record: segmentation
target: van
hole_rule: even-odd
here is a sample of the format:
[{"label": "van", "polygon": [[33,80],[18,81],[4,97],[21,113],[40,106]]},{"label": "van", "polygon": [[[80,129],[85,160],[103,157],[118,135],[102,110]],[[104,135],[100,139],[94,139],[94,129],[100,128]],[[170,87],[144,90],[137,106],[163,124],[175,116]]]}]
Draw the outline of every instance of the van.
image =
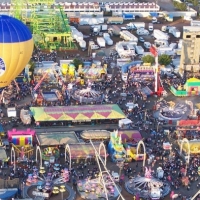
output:
[{"label": "van", "polygon": [[149,23],[148,29],[149,31],[153,31],[154,27],[153,29],[153,23]]}]

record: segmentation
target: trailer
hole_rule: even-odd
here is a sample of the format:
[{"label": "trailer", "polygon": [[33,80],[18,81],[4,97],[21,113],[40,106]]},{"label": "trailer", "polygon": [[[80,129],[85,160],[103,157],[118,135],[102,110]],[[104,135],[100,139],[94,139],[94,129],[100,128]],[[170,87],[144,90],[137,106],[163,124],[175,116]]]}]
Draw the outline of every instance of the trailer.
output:
[{"label": "trailer", "polygon": [[135,20],[135,15],[131,13],[123,13],[122,16],[124,20]]},{"label": "trailer", "polygon": [[122,18],[124,17],[109,17],[107,21],[107,24],[123,24],[124,19]]},{"label": "trailer", "polygon": [[153,35],[156,39],[163,40],[168,40],[169,38],[168,34],[165,33],[157,29],[154,29],[153,34]]},{"label": "trailer", "polygon": [[105,39],[102,37],[97,37],[97,44],[102,48],[104,48],[106,45]]},{"label": "trailer", "polygon": [[107,45],[113,45],[113,40],[111,39],[109,34],[108,33],[104,33],[103,36],[104,39]]},{"label": "trailer", "polygon": [[144,48],[143,50],[142,46],[135,46],[135,50],[138,55],[143,55],[144,53]]},{"label": "trailer", "polygon": [[128,31],[121,31],[120,34],[120,38],[124,39],[125,41],[129,41],[138,42],[138,38],[132,34]]},{"label": "trailer", "polygon": [[149,35],[149,31],[143,28],[138,28],[140,29],[137,29],[136,33],[138,33],[136,34],[140,36]]},{"label": "trailer", "polygon": [[145,23],[143,22],[133,22],[135,23],[131,23],[127,24],[128,29],[129,28],[133,28],[137,29],[141,28],[145,28]]},{"label": "trailer", "polygon": [[175,54],[175,50],[172,49],[172,47],[161,47],[157,48],[158,55],[166,54],[167,55],[174,56]]},{"label": "trailer", "polygon": [[190,25],[193,26],[200,26],[200,21],[198,20],[191,20]]},{"label": "trailer", "polygon": [[107,31],[108,29],[108,25],[106,24],[102,24],[104,25],[94,25],[90,27],[90,29],[92,32],[97,34],[102,31]]}]

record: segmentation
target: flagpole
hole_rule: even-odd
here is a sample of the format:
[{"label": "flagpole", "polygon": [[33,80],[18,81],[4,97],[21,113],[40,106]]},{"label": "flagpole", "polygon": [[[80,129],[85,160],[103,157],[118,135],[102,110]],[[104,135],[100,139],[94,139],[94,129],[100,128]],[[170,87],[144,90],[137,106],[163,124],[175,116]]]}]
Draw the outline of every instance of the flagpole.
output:
[{"label": "flagpole", "polygon": [[158,91],[158,54],[156,54],[155,59],[155,93],[159,92]]}]

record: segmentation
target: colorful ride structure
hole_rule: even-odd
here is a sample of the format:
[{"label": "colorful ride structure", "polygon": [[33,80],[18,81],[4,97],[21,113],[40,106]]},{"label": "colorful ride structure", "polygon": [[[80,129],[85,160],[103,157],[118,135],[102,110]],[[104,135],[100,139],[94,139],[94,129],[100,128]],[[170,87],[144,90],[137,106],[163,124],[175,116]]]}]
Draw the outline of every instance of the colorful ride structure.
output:
[{"label": "colorful ride structure", "polygon": [[25,23],[28,27],[29,26],[32,32],[35,45],[41,49],[46,50],[65,50],[74,49],[75,47],[72,36],[70,27],[68,23],[68,19],[61,6],[56,6],[55,0],[31,0],[27,2],[26,0],[12,0],[11,2],[12,8],[10,9],[11,15]]},{"label": "colorful ride structure", "polygon": [[42,159],[46,161],[50,161],[52,159],[58,158],[60,154],[60,152],[58,148],[56,147],[49,147],[45,148],[42,152]]},{"label": "colorful ride structure", "polygon": [[108,147],[108,151],[110,155],[113,162],[115,162],[123,160],[127,162],[131,162],[133,160],[143,160],[144,156],[144,154],[138,154],[138,150],[137,143],[133,138],[132,141],[124,140],[122,140],[122,134],[117,131],[115,131],[111,133],[110,140]]},{"label": "colorful ride structure", "polygon": [[13,130],[9,130],[7,134],[8,134],[8,141],[16,146],[23,146],[32,145],[33,139],[35,135],[35,131],[30,129],[25,130],[21,130],[11,129]]},{"label": "colorful ride structure", "polygon": [[170,87],[170,91],[176,96],[196,96],[200,95],[200,80],[196,78],[191,78],[189,79],[188,79],[184,85],[180,85],[176,87],[172,86]]}]

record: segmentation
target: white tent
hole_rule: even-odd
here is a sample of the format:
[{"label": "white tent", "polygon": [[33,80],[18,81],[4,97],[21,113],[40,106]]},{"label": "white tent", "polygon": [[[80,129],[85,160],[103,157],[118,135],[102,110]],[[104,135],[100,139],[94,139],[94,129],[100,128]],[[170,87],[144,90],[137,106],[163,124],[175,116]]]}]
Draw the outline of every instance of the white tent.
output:
[{"label": "white tent", "polygon": [[132,123],[132,121],[131,120],[126,118],[126,119],[119,120],[119,127],[121,128],[123,125],[127,125]]}]

